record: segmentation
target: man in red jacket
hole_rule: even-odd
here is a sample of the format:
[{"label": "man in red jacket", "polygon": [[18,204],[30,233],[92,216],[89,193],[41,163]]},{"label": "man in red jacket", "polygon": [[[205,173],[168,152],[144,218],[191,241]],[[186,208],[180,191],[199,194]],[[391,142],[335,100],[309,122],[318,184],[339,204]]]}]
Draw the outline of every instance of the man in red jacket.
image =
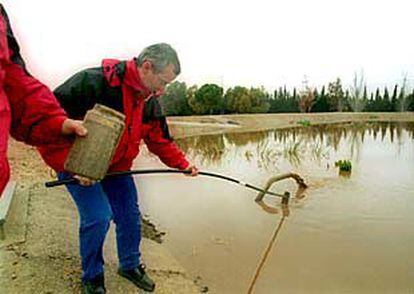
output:
[{"label": "man in red jacket", "polygon": [[[128,61],[103,60],[102,66],[81,71],[70,78],[54,92],[62,106],[71,118],[81,119],[97,102],[125,114],[125,128],[109,168],[110,172],[130,170],[134,159],[138,154],[141,141],[145,142],[149,150],[160,158],[162,162],[170,167],[190,171],[194,177],[199,171],[187,161],[183,153],[174,143],[170,137],[165,117],[156,98],[157,94],[161,93],[166,85],[173,81],[180,72],[180,64],[176,52],[170,45],[162,43],[146,47],[138,57]],[[146,273],[141,263],[139,246],[141,238],[140,215],[136,188],[132,176],[104,178],[99,183],[90,183],[86,180],[74,185],[66,185],[76,204],[80,215],[80,250],[83,272],[82,277],[83,293],[105,293],[103,259],[103,244],[112,218],[116,226],[117,246],[120,265],[118,273],[146,291],[153,291],[156,286]],[[69,141],[63,144],[39,148],[45,161],[57,171],[60,181],[73,176],[64,171],[64,163],[73,142]]]},{"label": "man in red jacket", "polygon": [[11,29],[7,15],[2,5],[0,3],[0,198],[10,176],[10,170],[7,158],[7,150],[9,133],[18,140],[34,145],[41,145],[55,143],[59,140],[62,134],[69,134],[86,135],[86,130],[79,121],[68,119],[65,112],[60,106],[53,94],[47,87],[34,78],[26,71],[24,62],[20,55],[19,47]]}]

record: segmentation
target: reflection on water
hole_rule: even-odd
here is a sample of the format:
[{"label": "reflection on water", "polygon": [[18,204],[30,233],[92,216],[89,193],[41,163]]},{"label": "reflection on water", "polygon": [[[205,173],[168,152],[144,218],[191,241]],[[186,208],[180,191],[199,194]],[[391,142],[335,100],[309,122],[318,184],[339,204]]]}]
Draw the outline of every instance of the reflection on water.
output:
[{"label": "reflection on water", "polygon": [[[195,276],[200,275],[212,293],[246,293],[257,265],[281,217],[286,216],[286,221],[255,285],[254,293],[414,293],[414,195],[414,123],[350,123],[348,124],[315,126],[255,133],[206,136],[177,141],[190,157],[201,169],[229,175],[262,188],[269,178],[288,172],[298,173],[310,187],[305,192],[306,196],[302,200],[303,190],[293,194],[288,209],[283,210],[279,198],[265,197],[258,206],[254,201],[257,195],[252,191],[224,181],[202,177],[193,178],[174,176],[163,176],[161,186],[159,178],[146,178],[137,184],[145,198],[141,199],[143,208],[167,232],[165,244],[186,268]],[[342,158],[352,161],[352,173],[345,177],[339,175],[334,163]],[[297,186],[293,180],[276,182],[271,191],[279,193],[286,191],[295,193]]]},{"label": "reflection on water", "polygon": [[193,157],[196,152],[202,163],[210,163],[219,162],[222,158],[226,151],[225,141],[223,136],[207,135],[208,136],[196,137],[192,137],[186,140],[180,139],[175,141],[179,146],[188,156]]},{"label": "reflection on water", "polygon": [[259,167],[263,167],[269,171],[273,171],[280,157],[287,160],[294,166],[300,166],[301,161],[305,158],[310,158],[319,162],[323,159],[327,159],[329,155],[329,150],[337,151],[342,141],[347,141],[350,157],[357,159],[366,135],[372,136],[375,141],[380,136],[383,143],[388,132],[388,138],[392,144],[396,139],[399,144],[401,143],[403,129],[411,138],[414,138],[414,125],[409,123],[386,123],[355,123],[311,126],[304,128],[291,128],[271,131],[214,135],[203,136],[177,140],[178,144],[182,150],[192,158],[196,158],[203,165],[215,164],[230,156],[232,160],[245,160],[249,161],[256,160]]}]

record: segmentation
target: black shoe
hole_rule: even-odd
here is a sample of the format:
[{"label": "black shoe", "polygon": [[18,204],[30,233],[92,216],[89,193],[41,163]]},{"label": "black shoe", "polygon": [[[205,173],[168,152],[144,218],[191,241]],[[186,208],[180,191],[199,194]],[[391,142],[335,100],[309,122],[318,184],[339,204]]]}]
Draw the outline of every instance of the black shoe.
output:
[{"label": "black shoe", "polygon": [[106,290],[104,284],[104,277],[105,276],[101,275],[94,278],[94,279],[82,282],[82,294],[105,294],[106,292]]},{"label": "black shoe", "polygon": [[118,274],[123,277],[129,280],[137,286],[137,287],[149,292],[153,292],[155,288],[155,284],[153,280],[146,274],[145,269],[145,265],[141,264],[136,269],[125,271],[121,269],[118,270]]}]

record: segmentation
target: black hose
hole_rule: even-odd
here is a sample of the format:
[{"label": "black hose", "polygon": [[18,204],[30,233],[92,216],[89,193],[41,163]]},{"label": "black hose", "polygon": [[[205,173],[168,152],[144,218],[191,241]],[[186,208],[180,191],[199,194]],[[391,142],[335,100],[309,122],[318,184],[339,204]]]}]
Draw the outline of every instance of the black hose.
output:
[{"label": "black hose", "polygon": [[[147,169],[145,170],[136,170],[124,171],[108,173],[105,177],[110,177],[126,175],[144,174],[167,173],[176,173],[191,174],[190,170],[161,169]],[[272,192],[264,190],[255,186],[227,176],[214,173],[208,172],[199,171],[198,175],[201,175],[218,178],[232,182],[260,192],[265,193],[272,196],[282,197],[283,199],[284,195],[283,194],[279,194]],[[74,178],[59,180],[46,182],[45,185],[47,187],[53,187],[62,185],[73,184],[78,183],[78,180]]]}]

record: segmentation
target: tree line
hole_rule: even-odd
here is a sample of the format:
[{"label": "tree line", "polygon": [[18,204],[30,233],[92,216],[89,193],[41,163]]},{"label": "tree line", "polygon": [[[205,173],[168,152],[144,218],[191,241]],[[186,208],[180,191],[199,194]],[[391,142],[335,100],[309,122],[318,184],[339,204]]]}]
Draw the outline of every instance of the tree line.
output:
[{"label": "tree line", "polygon": [[217,84],[205,84],[200,87],[196,85],[189,87],[183,82],[173,82],[166,89],[164,94],[160,98],[161,104],[166,115],[171,116],[200,115],[229,114],[258,113],[285,113],[300,112],[304,113],[317,112],[385,112],[414,111],[414,90],[408,92],[404,82],[402,86],[396,85],[390,91],[386,86],[382,89],[377,88],[375,92],[369,92],[356,75],[353,86],[345,91],[339,78],[325,86],[319,89],[306,86],[300,90],[289,90],[284,86],[270,93],[262,87],[248,87],[236,86],[225,90]]}]

